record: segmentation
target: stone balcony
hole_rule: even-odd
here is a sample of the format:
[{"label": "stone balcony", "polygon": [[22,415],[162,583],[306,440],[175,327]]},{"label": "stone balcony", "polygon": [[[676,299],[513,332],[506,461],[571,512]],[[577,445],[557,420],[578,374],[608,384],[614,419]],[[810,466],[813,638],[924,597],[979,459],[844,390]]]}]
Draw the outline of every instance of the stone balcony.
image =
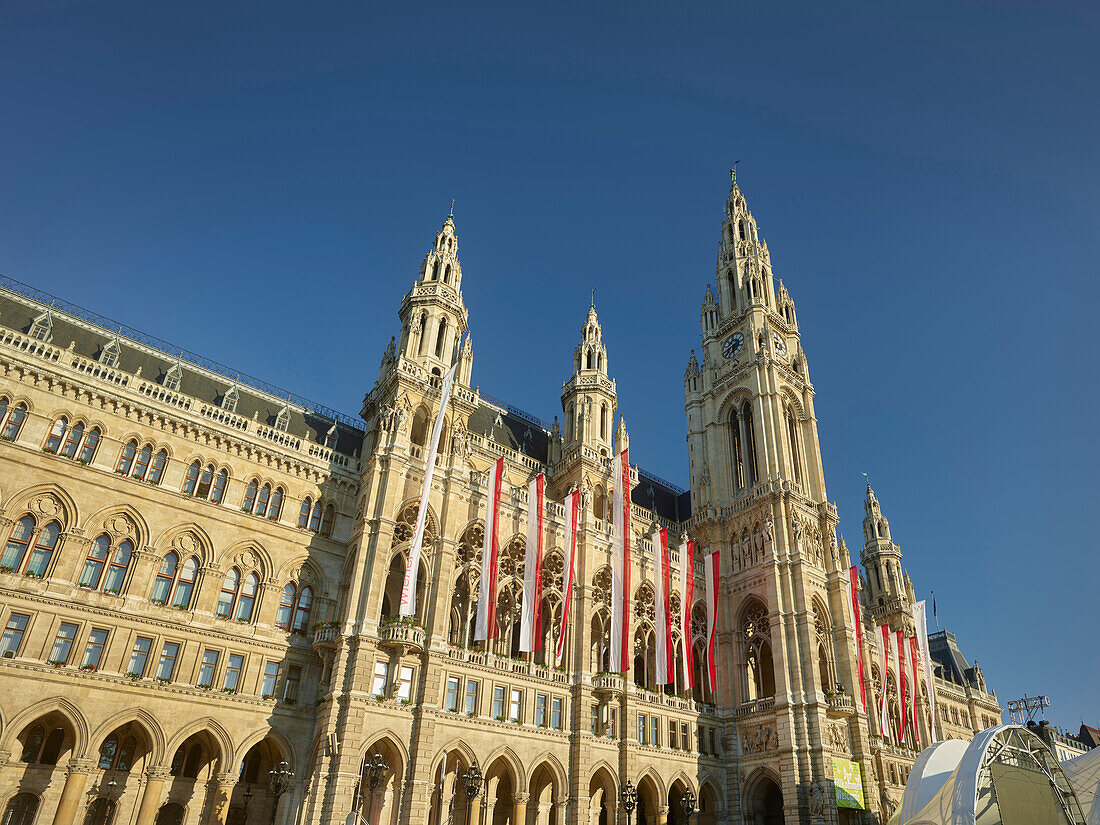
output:
[{"label": "stone balcony", "polygon": [[340,628],[337,626],[326,626],[324,627],[318,627],[314,632],[312,642],[313,647],[319,652],[335,648],[337,640],[340,636]]},{"label": "stone balcony", "polygon": [[397,621],[393,621],[381,625],[379,629],[379,644],[384,647],[393,648],[402,656],[408,653],[419,653],[423,651],[426,633],[423,627],[414,624]]},{"label": "stone balcony", "polygon": [[606,695],[621,694],[624,689],[624,683],[622,674],[606,672],[598,673],[593,676],[593,691],[598,694]]},{"label": "stone balcony", "polygon": [[751,715],[773,712],[775,701],[774,695],[742,703],[734,709],[734,716],[738,718]]},{"label": "stone balcony", "polygon": [[836,717],[847,717],[855,714],[855,705],[852,697],[843,693],[836,693],[827,697],[828,707],[828,715]]}]

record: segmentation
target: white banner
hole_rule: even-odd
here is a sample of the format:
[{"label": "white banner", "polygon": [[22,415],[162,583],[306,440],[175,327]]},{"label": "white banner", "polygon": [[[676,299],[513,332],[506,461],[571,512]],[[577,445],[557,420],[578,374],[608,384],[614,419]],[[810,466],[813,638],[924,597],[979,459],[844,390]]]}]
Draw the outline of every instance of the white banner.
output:
[{"label": "white banner", "polygon": [[888,625],[878,625],[876,635],[876,645],[880,660],[881,678],[881,688],[878,700],[879,733],[885,739],[889,737],[889,726],[887,710],[887,687],[889,676],[889,653],[890,647],[889,640],[890,634]]},{"label": "white banner", "polygon": [[580,490],[575,490],[566,496],[564,504],[565,516],[565,543],[568,566],[565,572],[565,577],[563,593],[563,605],[555,659],[560,667],[564,650],[571,598],[579,524],[580,502]]},{"label": "white banner", "polygon": [[913,606],[913,614],[919,649],[931,716],[931,724],[929,730],[932,743],[939,741],[936,731],[938,726],[938,722],[936,714],[936,701],[933,674],[929,650],[927,628],[926,602],[922,600]]},{"label": "white banner", "polygon": [[719,552],[715,550],[705,558],[704,565],[708,628],[707,633],[707,671],[712,699],[716,686],[716,638],[719,571]]},{"label": "white banner", "polygon": [[542,649],[541,607],[543,524],[545,509],[544,494],[545,474],[540,474],[529,482],[523,595],[521,609],[520,652],[535,652]]},{"label": "white banner", "polygon": [[614,474],[613,495],[611,635],[609,670],[623,674],[629,670],[632,645],[629,638],[630,588],[631,515],[630,488],[630,470],[627,450],[623,450],[613,463]]},{"label": "white banner", "polygon": [[474,641],[483,641],[496,636],[496,586],[498,566],[498,549],[497,528],[503,471],[503,456],[494,465],[489,475],[487,495],[486,517],[479,588],[479,599]]},{"label": "white banner", "polygon": [[434,475],[437,453],[443,424],[457,366],[457,362],[448,371],[444,377],[440,405],[435,422],[426,460],[422,489],[418,512],[406,567],[399,610],[399,616],[413,616],[416,612],[416,597],[417,581],[431,485]]},{"label": "white banner", "polygon": [[667,529],[661,528],[653,533],[651,540],[654,567],[653,572],[653,579],[655,614],[656,660],[656,684],[666,685],[675,681],[675,664],[673,660],[670,607],[670,577]]},{"label": "white banner", "polygon": [[686,688],[694,688],[695,684],[693,661],[693,649],[694,635],[692,625],[694,570],[694,541],[688,538],[680,546],[680,581],[682,654]]},{"label": "white banner", "polygon": [[855,631],[858,689],[853,691],[859,713],[866,713],[866,694],[864,670],[863,628],[859,595],[860,580],[857,566],[853,565],[849,569],[845,592],[848,609]]},{"label": "white banner", "polygon": [[[889,662],[892,668],[896,694],[899,704],[899,709],[905,705],[902,700],[901,671],[895,634],[888,631]],[[902,710],[899,714],[899,726],[896,732],[899,743],[904,743],[904,731],[900,728],[901,721],[904,717]]]}]

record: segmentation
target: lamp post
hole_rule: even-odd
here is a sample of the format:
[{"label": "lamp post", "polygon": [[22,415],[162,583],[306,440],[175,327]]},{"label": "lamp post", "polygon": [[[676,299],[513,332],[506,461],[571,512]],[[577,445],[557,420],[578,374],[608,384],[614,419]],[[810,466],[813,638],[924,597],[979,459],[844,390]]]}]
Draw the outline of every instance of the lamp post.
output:
[{"label": "lamp post", "polygon": [[620,795],[621,804],[627,815],[627,825],[631,825],[632,815],[637,803],[637,792],[631,781],[628,780],[622,789]]},{"label": "lamp post", "polygon": [[482,774],[475,761],[462,776],[464,790],[468,801],[467,806],[466,824],[470,822],[472,810],[472,806],[480,793],[483,779]]},{"label": "lamp post", "polygon": [[244,805],[244,821],[243,825],[247,825],[249,805],[254,795],[250,785],[248,785],[243,795]]},{"label": "lamp post", "polygon": [[279,799],[289,788],[290,780],[294,777],[294,773],[289,770],[289,764],[285,761],[281,761],[273,770],[269,771],[269,790],[273,797],[273,803],[271,819],[271,825],[275,825]]},{"label": "lamp post", "polygon": [[390,770],[389,766],[380,752],[376,751],[375,755],[365,764],[365,771],[367,784],[370,791],[370,806],[373,810],[375,792],[384,781]]},{"label": "lamp post", "polygon": [[689,821],[694,814],[696,809],[696,798],[691,789],[686,789],[681,797],[681,803],[685,816],[685,820]]}]

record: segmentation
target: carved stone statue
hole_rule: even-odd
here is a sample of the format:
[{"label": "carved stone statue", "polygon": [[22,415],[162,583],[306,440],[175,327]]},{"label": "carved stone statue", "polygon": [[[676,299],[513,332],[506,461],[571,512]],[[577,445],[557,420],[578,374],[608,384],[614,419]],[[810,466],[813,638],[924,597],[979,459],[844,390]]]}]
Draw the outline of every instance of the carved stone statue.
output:
[{"label": "carved stone statue", "polygon": [[773,540],[773,531],[774,527],[772,519],[770,517],[765,520],[763,530],[765,544],[771,544]]},{"label": "carved stone statue", "polygon": [[800,543],[803,536],[803,526],[801,520],[797,518],[795,518],[792,525],[795,543]]},{"label": "carved stone statue", "polygon": [[811,784],[809,791],[809,806],[812,823],[824,822],[826,802],[826,796],[823,784],[819,781],[816,781]]}]

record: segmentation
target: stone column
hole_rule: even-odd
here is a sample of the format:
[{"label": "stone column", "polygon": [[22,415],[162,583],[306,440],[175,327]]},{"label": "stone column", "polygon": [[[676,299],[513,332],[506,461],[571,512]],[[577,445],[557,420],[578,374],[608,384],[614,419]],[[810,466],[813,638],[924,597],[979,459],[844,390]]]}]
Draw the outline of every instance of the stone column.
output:
[{"label": "stone column", "polygon": [[[153,768],[146,773],[146,784],[139,805],[135,825],[153,825],[160,803],[164,785],[169,776],[169,772],[163,768]],[[55,825],[59,824],[55,819]]]},{"label": "stone column", "polygon": [[213,796],[207,825],[225,825],[230,804],[231,797],[238,778],[232,774],[219,774],[216,778],[216,784],[213,790]]},{"label": "stone column", "polygon": [[668,806],[660,806],[657,810],[655,821],[656,825],[667,825],[667,822],[669,810]]},{"label": "stone column", "polygon": [[526,813],[527,807],[530,797],[529,793],[513,793],[513,810],[512,814],[511,825],[525,825],[526,821]]},{"label": "stone column", "polygon": [[53,821],[53,825],[69,825],[73,822],[80,804],[84,788],[92,768],[92,763],[88,760],[77,760],[70,763],[67,769],[65,781]]},{"label": "stone column", "polygon": [[[468,820],[467,825],[479,825],[480,821],[481,807],[481,797],[468,803]],[[489,821],[491,825],[491,819]]]}]

